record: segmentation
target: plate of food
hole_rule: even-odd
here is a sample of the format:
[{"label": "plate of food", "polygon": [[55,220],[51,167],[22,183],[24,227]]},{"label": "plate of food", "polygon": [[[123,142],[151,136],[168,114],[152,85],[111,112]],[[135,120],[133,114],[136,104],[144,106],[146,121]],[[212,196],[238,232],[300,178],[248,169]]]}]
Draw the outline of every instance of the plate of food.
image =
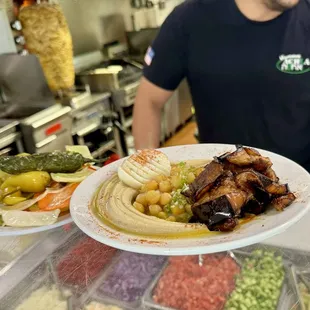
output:
[{"label": "plate of food", "polygon": [[69,211],[69,205],[72,194],[79,184],[83,180],[93,173],[96,169],[89,165],[94,161],[91,156],[87,147],[73,146],[68,146],[67,151],[63,152],[57,151],[49,153],[37,154],[21,154],[14,156],[0,156],[0,236],[12,236],[30,234],[48,230],[70,223],[72,220]]},{"label": "plate of food", "polygon": [[149,254],[170,255],[180,255],[201,254],[224,251],[257,243],[282,232],[298,221],[308,212],[310,205],[309,189],[310,179],[309,173],[293,161],[273,153],[248,147],[217,144],[199,144],[166,148],[155,150],[143,150],[102,168],[90,176],[78,186],[71,199],[70,210],[73,220],[81,230],[98,241],[123,250]]}]

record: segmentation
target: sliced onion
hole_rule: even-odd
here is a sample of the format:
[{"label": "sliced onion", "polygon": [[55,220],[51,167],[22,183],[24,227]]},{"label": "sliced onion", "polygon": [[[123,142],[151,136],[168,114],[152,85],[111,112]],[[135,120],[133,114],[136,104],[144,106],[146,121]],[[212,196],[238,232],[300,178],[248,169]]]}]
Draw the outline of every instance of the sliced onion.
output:
[{"label": "sliced onion", "polygon": [[46,197],[46,195],[50,194],[51,193],[56,194],[61,192],[69,186],[71,185],[68,185],[64,187],[59,189],[57,189],[47,188],[42,194],[35,198],[24,201],[17,204],[13,206],[1,205],[0,206],[0,212],[1,210],[6,211],[13,211],[11,210],[19,211],[23,211],[29,208],[35,204],[42,199]]},{"label": "sliced onion", "polygon": [[14,210],[6,211],[0,211],[0,214],[4,223],[4,226],[17,227],[27,227],[51,225],[56,222],[60,213],[60,209],[56,209],[56,210],[44,212],[31,212]]}]

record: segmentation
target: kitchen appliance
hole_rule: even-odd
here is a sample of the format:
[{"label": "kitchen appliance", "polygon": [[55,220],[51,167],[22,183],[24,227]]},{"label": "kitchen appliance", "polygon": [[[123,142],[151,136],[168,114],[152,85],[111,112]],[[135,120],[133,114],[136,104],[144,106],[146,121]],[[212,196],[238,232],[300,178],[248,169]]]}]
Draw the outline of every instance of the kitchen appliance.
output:
[{"label": "kitchen appliance", "polygon": [[139,80],[142,74],[141,67],[140,65],[134,64],[128,60],[122,59],[112,59],[110,60],[104,61],[90,68],[86,71],[79,73],[78,76],[84,84],[88,84],[93,92],[115,91],[121,89],[123,89],[127,86],[129,86]]},{"label": "kitchen appliance", "polygon": [[19,119],[27,117],[53,105],[55,102],[54,97],[48,87],[40,64],[36,56],[32,55],[20,55],[11,53],[0,55],[0,87],[2,100],[3,104],[0,105],[0,118],[11,119]]},{"label": "kitchen appliance", "polygon": [[[77,81],[82,84],[88,84],[92,92],[104,92],[108,91],[111,93],[112,111],[118,115],[118,120],[115,119],[118,129],[117,133],[122,141],[124,132],[126,133],[126,142],[123,141],[121,144],[128,148],[133,149],[133,141],[130,130],[132,123],[132,116],[133,106],[140,79],[142,75],[142,66],[138,63],[129,59],[127,47],[122,44],[112,44],[105,47],[104,53],[98,51],[75,57],[75,66],[77,74]],[[105,60],[104,55],[116,56],[114,58]]]},{"label": "kitchen appliance", "polygon": [[40,153],[49,152],[57,150],[64,150],[66,145],[72,145],[73,141],[71,132],[72,130],[72,125],[71,108],[68,106],[63,106],[59,104],[56,104],[52,106],[20,121],[21,129],[26,152],[31,153]]},{"label": "kitchen appliance", "polygon": [[114,116],[111,105],[111,94],[107,92],[103,93],[98,93],[92,94],[88,86],[84,88],[80,88],[72,94],[69,104],[72,108],[71,113],[70,113],[73,120],[72,133],[74,144],[83,145],[87,145],[91,152],[94,158],[102,157],[107,152],[115,152],[122,157],[127,155],[127,151],[121,141],[119,130],[115,122],[117,119],[117,114]]},{"label": "kitchen appliance", "polygon": [[17,121],[7,120],[0,120],[0,156],[5,155],[16,155],[16,154],[24,152],[21,135],[19,128],[19,124]]}]

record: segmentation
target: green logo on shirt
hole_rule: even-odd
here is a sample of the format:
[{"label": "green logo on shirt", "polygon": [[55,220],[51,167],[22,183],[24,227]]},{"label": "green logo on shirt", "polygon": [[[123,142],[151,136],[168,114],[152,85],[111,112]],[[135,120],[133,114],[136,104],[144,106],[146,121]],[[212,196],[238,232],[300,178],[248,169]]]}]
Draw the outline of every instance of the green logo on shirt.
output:
[{"label": "green logo on shirt", "polygon": [[277,69],[285,73],[292,74],[302,74],[308,72],[310,72],[310,59],[308,58],[303,58],[302,55],[298,54],[294,54],[290,55],[280,55],[279,60],[276,65]]}]

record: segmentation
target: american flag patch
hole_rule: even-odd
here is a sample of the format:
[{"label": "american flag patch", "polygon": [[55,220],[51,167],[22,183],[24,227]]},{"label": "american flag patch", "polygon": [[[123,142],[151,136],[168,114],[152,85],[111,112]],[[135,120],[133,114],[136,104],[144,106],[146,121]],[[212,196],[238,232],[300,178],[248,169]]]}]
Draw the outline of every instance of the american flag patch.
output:
[{"label": "american flag patch", "polygon": [[155,55],[155,53],[153,49],[151,48],[153,47],[149,47],[146,53],[144,60],[146,64],[146,65],[150,66]]}]

